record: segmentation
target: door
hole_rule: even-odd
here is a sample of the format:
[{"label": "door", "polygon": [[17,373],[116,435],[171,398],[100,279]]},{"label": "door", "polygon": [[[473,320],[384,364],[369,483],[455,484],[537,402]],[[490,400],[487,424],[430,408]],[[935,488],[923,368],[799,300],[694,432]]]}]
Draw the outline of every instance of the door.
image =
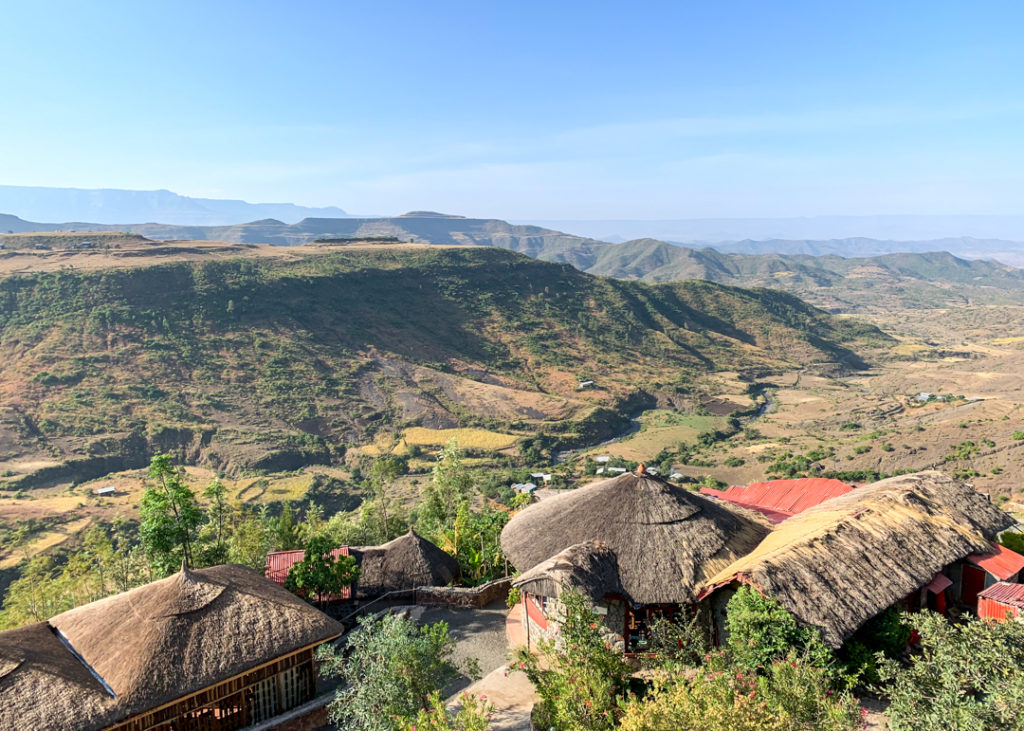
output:
[{"label": "door", "polygon": [[976,611],[978,600],[978,594],[985,588],[985,582],[986,572],[982,569],[972,565],[963,565],[962,580],[962,589],[961,602]]}]

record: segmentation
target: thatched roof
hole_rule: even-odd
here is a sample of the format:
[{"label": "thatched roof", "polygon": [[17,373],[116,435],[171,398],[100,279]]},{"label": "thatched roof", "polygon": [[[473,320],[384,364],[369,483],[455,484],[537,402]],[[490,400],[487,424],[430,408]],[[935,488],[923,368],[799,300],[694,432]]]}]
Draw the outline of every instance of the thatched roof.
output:
[{"label": "thatched roof", "polygon": [[630,600],[641,604],[691,602],[703,581],[755,547],[769,531],[766,520],[755,513],[687,491],[648,474],[625,474],[552,497],[531,506],[514,516],[502,531],[501,542],[507,558],[523,573],[577,544],[599,542],[615,552],[622,591]]},{"label": "thatched roof", "polygon": [[739,559],[710,579],[709,587],[737,581],[747,582],[785,606],[798,620],[821,629],[826,642],[836,648],[868,619],[926,584],[946,566],[971,554],[990,550],[988,538],[1011,526],[1014,521],[974,490],[936,471],[890,478],[826,501],[784,521],[751,553]]},{"label": "thatched roof", "polygon": [[360,565],[360,576],[355,587],[358,596],[370,596],[396,590],[409,590],[421,586],[446,586],[459,576],[458,561],[431,542],[420,536],[411,529],[407,533],[380,546],[364,547],[351,547],[350,551]]},{"label": "thatched roof", "polygon": [[603,543],[589,542],[571,546],[553,557],[537,565],[514,580],[513,584],[529,593],[553,597],[558,597],[564,588],[578,591],[595,600],[609,593],[622,593],[617,559],[614,551]]},{"label": "thatched roof", "polygon": [[[98,728],[213,685],[258,665],[335,636],[344,631],[338,623],[250,569],[235,564],[194,571],[185,570],[166,579],[65,612],[45,623],[0,634],[0,670],[7,669],[0,679],[0,728],[7,728],[7,708],[21,709],[11,728]],[[33,713],[46,720],[37,724],[24,722]]]},{"label": "thatched roof", "polygon": [[0,730],[28,729],[52,729],[56,731],[71,731],[86,728],[101,728],[120,717],[115,700],[81,662],[77,660],[47,623],[42,622],[0,633]]}]

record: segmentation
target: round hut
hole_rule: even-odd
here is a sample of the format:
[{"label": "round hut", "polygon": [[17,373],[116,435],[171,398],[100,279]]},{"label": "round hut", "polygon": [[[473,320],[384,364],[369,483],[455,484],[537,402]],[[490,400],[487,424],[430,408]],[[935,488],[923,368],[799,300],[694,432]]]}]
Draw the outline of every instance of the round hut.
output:
[{"label": "round hut", "polygon": [[643,651],[648,645],[650,624],[659,617],[673,618],[680,610],[693,604],[704,581],[754,549],[771,530],[766,519],[751,511],[686,490],[645,472],[642,465],[637,473],[627,473],[537,502],[512,518],[502,532],[501,541],[506,557],[523,574],[514,582],[524,594],[527,627],[532,637],[551,636],[559,595],[563,587],[571,587],[587,595],[626,651]]},{"label": "round hut", "polygon": [[350,548],[350,552],[355,556],[360,566],[360,575],[355,587],[358,597],[378,596],[390,591],[404,591],[423,586],[448,586],[459,576],[459,566],[454,558],[410,528],[407,533],[380,546]]}]

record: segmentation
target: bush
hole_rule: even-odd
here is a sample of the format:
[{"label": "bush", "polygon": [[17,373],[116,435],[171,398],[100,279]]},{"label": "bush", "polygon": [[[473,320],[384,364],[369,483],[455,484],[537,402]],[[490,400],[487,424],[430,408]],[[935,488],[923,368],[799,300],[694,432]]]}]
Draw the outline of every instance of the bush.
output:
[{"label": "bush", "polygon": [[491,714],[494,706],[487,703],[485,697],[462,693],[459,698],[459,709],[453,714],[449,714],[439,693],[435,692],[430,696],[428,707],[420,710],[415,717],[400,719],[400,731],[487,731]]},{"label": "bush", "polygon": [[618,712],[618,703],[626,688],[630,672],[622,654],[612,649],[605,639],[606,631],[597,615],[590,610],[583,596],[575,591],[563,591],[560,598],[562,609],[559,619],[560,639],[556,642],[542,640],[538,644],[541,658],[525,649],[517,651],[515,662],[533,684],[540,698],[534,709],[534,722],[540,728],[561,731],[598,731],[614,728]]},{"label": "bush", "polygon": [[[452,660],[455,644],[444,622],[418,627],[411,620],[399,615],[389,615],[382,618],[361,618],[358,628],[349,635],[347,656],[342,656],[330,645],[321,646],[317,654],[323,673],[329,677],[338,676],[344,683],[329,706],[330,719],[343,731],[395,731],[404,727],[406,719],[413,717],[422,709],[432,707],[431,698],[435,692],[457,676],[459,671]],[[476,675],[474,667],[467,672]]]},{"label": "bush", "polygon": [[724,465],[730,467],[739,467],[745,464],[745,460],[739,457],[731,456],[724,460]]},{"label": "bush", "polygon": [[914,616],[915,627],[921,635],[921,651],[906,667],[893,660],[884,660],[878,669],[882,680],[890,684],[886,692],[891,704],[887,712],[891,731],[905,731],[939,728],[951,731],[984,731],[1000,729],[1020,729],[1024,713],[1024,624],[1015,621],[995,622],[972,619],[960,625],[952,625],[943,617],[929,611]]},{"label": "bush", "polygon": [[767,729],[794,731],[850,731],[861,728],[862,711],[857,701],[846,691],[835,693],[829,686],[829,680],[825,672],[792,651],[784,658],[771,663],[760,673],[731,667],[726,656],[717,654],[691,678],[681,674],[664,674],[656,679],[652,690],[643,700],[633,698],[623,704],[621,727],[624,731],[705,731],[712,729],[735,731],[759,731]]},{"label": "bush", "polygon": [[767,667],[777,660],[784,658],[794,649],[804,652],[812,663],[823,668],[831,668],[833,661],[832,653],[822,642],[816,630],[798,624],[796,620],[783,606],[773,599],[763,596],[750,586],[742,585],[728,602],[726,624],[728,635],[728,647],[732,660],[738,667],[748,670]]}]

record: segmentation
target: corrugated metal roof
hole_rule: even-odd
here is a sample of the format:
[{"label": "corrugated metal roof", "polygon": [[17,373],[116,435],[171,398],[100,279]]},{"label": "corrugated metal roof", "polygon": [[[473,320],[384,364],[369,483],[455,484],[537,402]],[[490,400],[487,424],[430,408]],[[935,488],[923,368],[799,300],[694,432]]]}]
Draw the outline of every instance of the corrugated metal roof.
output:
[{"label": "corrugated metal roof", "polygon": [[953,583],[950,579],[940,572],[933,579],[925,588],[931,592],[937,595],[941,593]]},{"label": "corrugated metal roof", "polygon": [[974,554],[967,556],[967,560],[1002,580],[1009,579],[1024,569],[1024,557],[1005,547],[992,543],[993,552],[985,554]]},{"label": "corrugated metal roof", "polygon": [[[291,567],[305,558],[305,552],[301,549],[280,551],[268,554],[265,572],[267,578],[283,587]],[[331,556],[335,558],[350,555],[347,545],[331,550]],[[327,597],[328,600],[347,599],[351,597],[351,587],[346,587],[340,596],[333,596]]]},{"label": "corrugated metal roof", "polygon": [[762,513],[774,523],[780,522],[786,518],[804,511],[827,500],[851,492],[852,487],[836,479],[818,478],[801,478],[758,482],[745,486],[733,486],[723,490],[715,490],[702,487],[701,492]]},{"label": "corrugated metal roof", "polygon": [[1024,585],[1004,582],[998,582],[978,594],[979,599],[986,599],[1019,608],[1024,610]]}]

